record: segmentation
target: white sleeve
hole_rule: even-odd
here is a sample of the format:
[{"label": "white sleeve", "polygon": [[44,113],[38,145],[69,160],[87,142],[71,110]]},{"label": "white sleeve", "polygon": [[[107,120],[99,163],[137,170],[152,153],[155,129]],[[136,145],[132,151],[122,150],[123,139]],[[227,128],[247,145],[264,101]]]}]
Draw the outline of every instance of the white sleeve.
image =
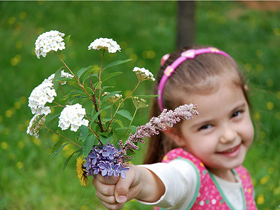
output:
[{"label": "white sleeve", "polygon": [[195,194],[196,189],[198,180],[196,169],[194,167],[190,162],[182,160],[177,159],[167,163],[158,163],[147,165],[140,165],[141,167],[145,167],[153,172],[160,178],[163,183],[165,187],[165,192],[163,196],[156,202],[150,203],[139,201],[140,202],[147,205],[152,205],[167,209],[186,209],[191,203]]}]

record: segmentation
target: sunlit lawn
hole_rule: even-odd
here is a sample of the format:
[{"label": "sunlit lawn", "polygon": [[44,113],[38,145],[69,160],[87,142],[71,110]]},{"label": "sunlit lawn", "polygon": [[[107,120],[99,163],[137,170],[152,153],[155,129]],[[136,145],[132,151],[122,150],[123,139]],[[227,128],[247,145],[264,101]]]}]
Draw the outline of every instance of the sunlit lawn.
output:
[{"label": "sunlit lawn", "polygon": [[[50,134],[42,134],[38,140],[26,135],[26,128],[32,116],[27,101],[32,89],[62,66],[54,54],[48,54],[46,58],[37,59],[33,52],[35,40],[39,34],[54,29],[71,36],[71,41],[65,52],[65,60],[74,71],[99,62],[97,54],[87,50],[88,45],[95,39],[101,37],[114,38],[121,46],[123,52],[108,56],[105,62],[110,62],[120,59],[132,58],[131,62],[112,70],[125,72],[120,79],[111,84],[120,89],[125,94],[134,87],[136,80],[135,75],[131,72],[134,66],[144,67],[156,74],[161,56],[175,49],[176,25],[176,2],[126,2],[0,2],[0,41],[1,45],[0,68],[1,107],[0,112],[0,209],[79,209],[83,210],[92,209],[104,209],[95,196],[94,189],[91,184],[86,188],[81,187],[76,175],[74,158],[69,164],[65,171],[62,171],[65,159],[74,148],[69,147],[51,161],[53,143],[58,141],[58,137]],[[280,131],[279,127],[280,117],[279,105],[280,95],[279,73],[280,37],[280,12],[275,12],[250,10],[240,3],[234,2],[197,2],[196,15],[196,43],[216,46],[232,55],[247,77],[253,109],[252,115],[256,126],[256,139],[249,152],[244,164],[250,172],[254,182],[256,193],[256,199],[259,209],[279,209],[280,201],[279,161],[280,157]],[[124,209],[153,209],[133,201],[126,203]],[[148,109],[139,112],[136,120],[139,125],[145,123],[148,118]],[[140,89],[138,93],[149,94],[153,83],[146,82]],[[137,165],[141,163],[145,148],[134,156],[133,162]]]}]

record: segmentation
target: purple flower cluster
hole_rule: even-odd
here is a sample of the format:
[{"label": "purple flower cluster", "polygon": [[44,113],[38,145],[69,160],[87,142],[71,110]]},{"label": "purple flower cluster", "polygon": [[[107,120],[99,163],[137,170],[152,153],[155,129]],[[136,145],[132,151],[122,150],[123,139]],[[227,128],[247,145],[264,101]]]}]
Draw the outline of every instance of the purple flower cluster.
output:
[{"label": "purple flower cluster", "polygon": [[123,162],[123,156],[121,148],[120,150],[116,149],[114,145],[110,144],[107,144],[103,146],[97,146],[93,147],[91,151],[88,155],[89,156],[85,157],[86,163],[85,162],[84,166],[86,169],[87,176],[100,174],[105,177],[107,178],[114,175],[114,176],[118,177],[119,175],[123,178],[125,178],[125,172],[129,170],[129,168],[128,167],[124,167]]},{"label": "purple flower cluster", "polygon": [[198,111],[196,110],[197,106],[192,104],[189,105],[185,104],[175,109],[174,111],[172,110],[167,111],[166,109],[163,110],[161,114],[157,117],[152,117],[148,123],[144,125],[137,127],[135,134],[130,134],[130,135],[127,141],[126,141],[124,145],[120,139],[119,143],[123,153],[126,155],[126,151],[130,150],[128,151],[138,150],[139,148],[138,146],[133,143],[141,142],[139,143],[144,143],[143,139],[146,137],[150,137],[154,135],[158,135],[160,131],[162,131],[166,130],[166,126],[171,127],[182,120],[188,120],[192,119],[194,115],[198,115]]}]

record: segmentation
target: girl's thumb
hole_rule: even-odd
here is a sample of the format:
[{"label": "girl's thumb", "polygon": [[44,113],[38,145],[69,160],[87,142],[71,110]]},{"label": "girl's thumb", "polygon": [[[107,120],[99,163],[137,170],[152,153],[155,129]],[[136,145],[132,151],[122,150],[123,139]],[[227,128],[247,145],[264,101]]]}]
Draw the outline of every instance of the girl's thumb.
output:
[{"label": "girl's thumb", "polygon": [[128,196],[129,190],[131,184],[131,180],[127,177],[124,179],[120,177],[118,182],[117,183],[115,187],[115,198],[118,203],[124,203],[128,200]]}]

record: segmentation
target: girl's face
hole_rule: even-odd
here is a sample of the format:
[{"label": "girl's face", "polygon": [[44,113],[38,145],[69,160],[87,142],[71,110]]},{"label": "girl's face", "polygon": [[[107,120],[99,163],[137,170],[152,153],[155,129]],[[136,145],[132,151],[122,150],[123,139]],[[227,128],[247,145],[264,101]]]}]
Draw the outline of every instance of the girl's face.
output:
[{"label": "girl's face", "polygon": [[198,105],[199,115],[194,117],[192,120],[184,121],[180,128],[179,141],[179,145],[198,158],[206,165],[211,172],[222,178],[224,173],[239,166],[243,163],[246,154],[254,138],[254,131],[249,112],[249,108],[241,88],[223,81],[219,88],[216,92],[204,95],[196,94],[192,95],[186,100]]}]

